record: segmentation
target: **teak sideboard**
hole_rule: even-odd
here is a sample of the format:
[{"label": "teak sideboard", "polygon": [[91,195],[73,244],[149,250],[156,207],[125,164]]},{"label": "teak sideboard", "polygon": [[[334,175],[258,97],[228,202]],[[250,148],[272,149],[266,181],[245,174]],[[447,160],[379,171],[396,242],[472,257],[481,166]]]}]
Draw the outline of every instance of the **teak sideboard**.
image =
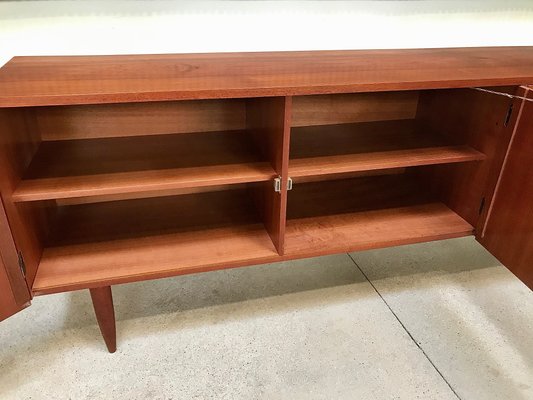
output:
[{"label": "teak sideboard", "polygon": [[117,349],[111,285],[314,256],[472,235],[525,283],[533,288],[533,101],[533,47],[488,48],[100,56],[14,57],[0,71],[0,319],[4,319],[29,305],[32,296],[89,288],[97,318],[109,351]]}]

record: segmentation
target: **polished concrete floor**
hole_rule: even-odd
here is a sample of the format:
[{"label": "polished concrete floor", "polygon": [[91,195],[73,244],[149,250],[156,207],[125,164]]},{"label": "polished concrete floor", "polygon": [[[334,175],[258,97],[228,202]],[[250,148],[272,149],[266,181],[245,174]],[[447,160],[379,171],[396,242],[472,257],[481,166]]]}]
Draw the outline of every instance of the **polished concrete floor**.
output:
[{"label": "polished concrete floor", "polygon": [[88,292],[70,293],[36,298],[31,307],[0,324],[0,399],[364,399],[533,399],[533,293],[471,238],[438,242],[230,270],[120,286],[114,288],[119,350],[113,355],[107,354],[94,318]]}]

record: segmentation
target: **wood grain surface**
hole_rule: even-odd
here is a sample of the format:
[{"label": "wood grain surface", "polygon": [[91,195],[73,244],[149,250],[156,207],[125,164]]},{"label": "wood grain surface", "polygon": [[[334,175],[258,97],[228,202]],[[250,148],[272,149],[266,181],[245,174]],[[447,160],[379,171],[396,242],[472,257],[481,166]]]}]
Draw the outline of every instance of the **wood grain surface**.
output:
[{"label": "wood grain surface", "polygon": [[202,54],[89,56],[15,57],[0,70],[0,107],[139,102],[166,100],[253,97],[381,91],[531,84],[533,80],[533,47],[486,47],[482,48],[452,48],[430,49],[323,51]]}]

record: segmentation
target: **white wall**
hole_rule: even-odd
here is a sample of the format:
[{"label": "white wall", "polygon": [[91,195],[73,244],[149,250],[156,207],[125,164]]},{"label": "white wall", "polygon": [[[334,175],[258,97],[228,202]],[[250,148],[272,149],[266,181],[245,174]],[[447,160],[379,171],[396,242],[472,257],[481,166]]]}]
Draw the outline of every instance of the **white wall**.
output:
[{"label": "white wall", "polygon": [[276,50],[392,48],[510,45],[533,45],[533,1],[452,1],[197,1],[0,1],[0,66],[15,55],[56,54],[99,54]]}]

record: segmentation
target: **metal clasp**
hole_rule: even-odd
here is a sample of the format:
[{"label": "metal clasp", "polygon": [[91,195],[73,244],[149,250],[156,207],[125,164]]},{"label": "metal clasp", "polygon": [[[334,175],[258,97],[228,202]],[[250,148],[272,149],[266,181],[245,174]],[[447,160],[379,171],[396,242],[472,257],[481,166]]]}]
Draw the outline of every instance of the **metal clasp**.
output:
[{"label": "metal clasp", "polygon": [[[274,188],[275,192],[280,193],[281,193],[281,177],[278,177],[274,179]],[[293,186],[293,183],[292,178],[289,177],[287,181],[287,191],[288,191],[292,190]]]}]

